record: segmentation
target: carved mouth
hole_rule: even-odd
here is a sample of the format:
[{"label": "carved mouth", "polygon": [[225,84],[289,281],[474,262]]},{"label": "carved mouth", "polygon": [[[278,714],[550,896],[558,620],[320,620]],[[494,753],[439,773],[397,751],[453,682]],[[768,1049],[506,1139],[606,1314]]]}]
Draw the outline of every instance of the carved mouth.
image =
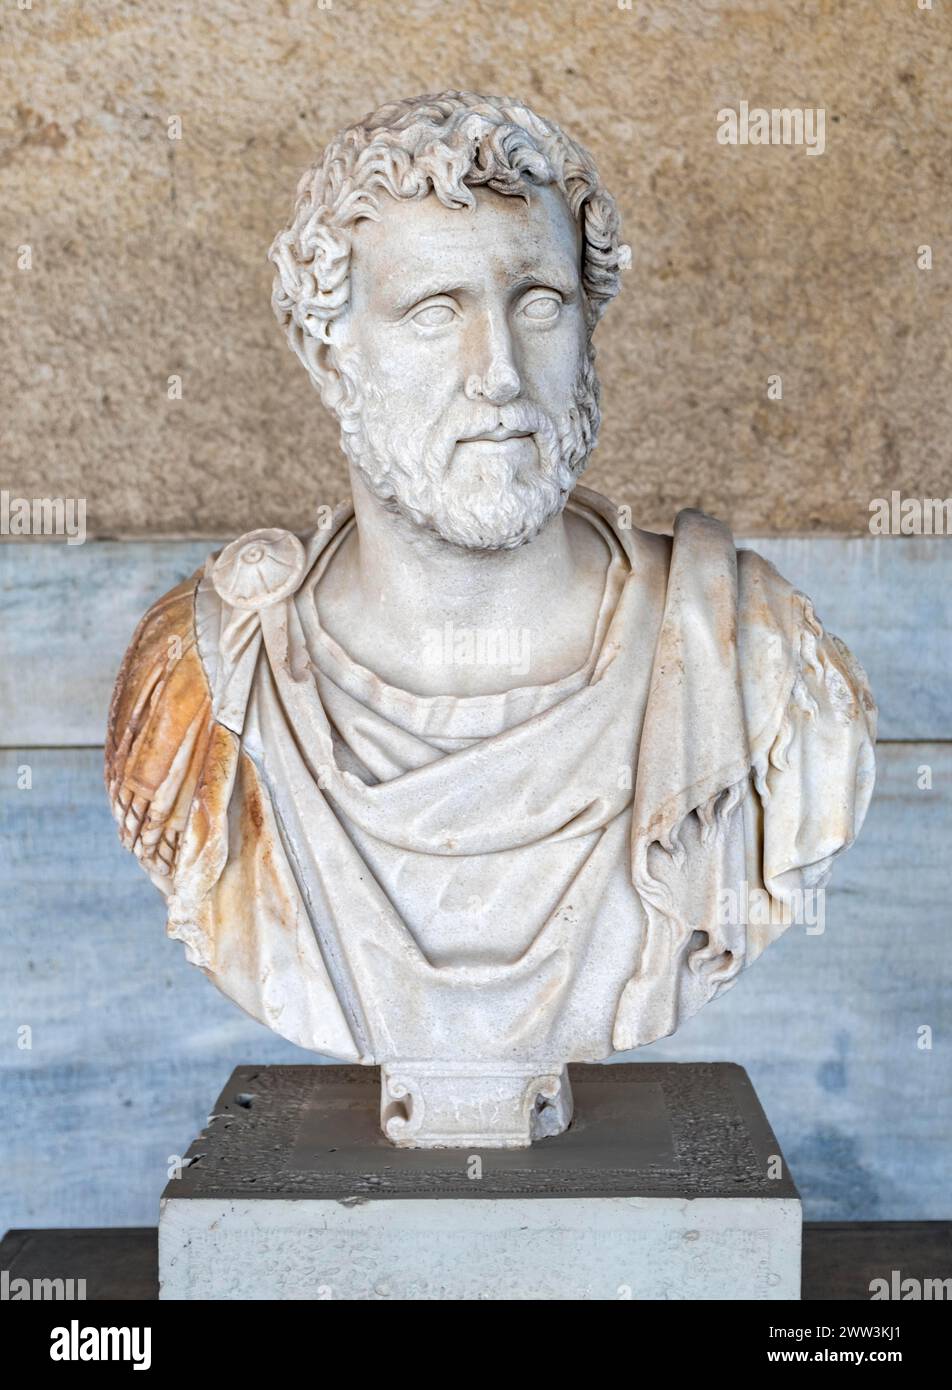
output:
[{"label": "carved mouth", "polygon": [[498,428],[492,431],[464,438],[459,442],[501,442],[512,439],[531,438],[531,432],[525,431]]}]

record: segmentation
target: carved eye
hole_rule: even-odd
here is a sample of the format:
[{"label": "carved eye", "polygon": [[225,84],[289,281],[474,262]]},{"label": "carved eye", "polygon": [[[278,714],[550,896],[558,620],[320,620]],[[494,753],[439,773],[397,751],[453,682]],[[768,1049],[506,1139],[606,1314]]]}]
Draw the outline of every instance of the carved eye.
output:
[{"label": "carved eye", "polygon": [[562,300],[554,294],[546,293],[534,296],[525,301],[522,311],[527,318],[535,322],[550,322],[555,320],[558,316],[562,306]]},{"label": "carved eye", "polygon": [[412,315],[412,321],[419,326],[428,328],[443,327],[450,323],[455,316],[455,312],[449,304],[443,303],[438,303],[426,306]]}]

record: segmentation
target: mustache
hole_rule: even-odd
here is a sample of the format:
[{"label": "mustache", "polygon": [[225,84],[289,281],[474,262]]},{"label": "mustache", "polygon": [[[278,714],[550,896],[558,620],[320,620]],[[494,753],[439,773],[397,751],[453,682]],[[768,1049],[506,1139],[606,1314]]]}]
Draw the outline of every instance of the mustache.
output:
[{"label": "mustache", "polygon": [[513,435],[537,433],[551,426],[551,419],[530,401],[519,401],[502,406],[482,407],[474,411],[468,410],[464,418],[444,422],[444,428],[440,434],[452,435],[456,443],[498,432],[505,432]]},{"label": "mustache", "polygon": [[558,430],[552,418],[530,400],[524,399],[497,406],[467,401],[460,403],[441,419],[435,421],[424,437],[424,464],[434,478],[440,476],[448,466],[458,443],[486,435],[528,435],[537,439],[542,467],[556,452],[558,444]]}]

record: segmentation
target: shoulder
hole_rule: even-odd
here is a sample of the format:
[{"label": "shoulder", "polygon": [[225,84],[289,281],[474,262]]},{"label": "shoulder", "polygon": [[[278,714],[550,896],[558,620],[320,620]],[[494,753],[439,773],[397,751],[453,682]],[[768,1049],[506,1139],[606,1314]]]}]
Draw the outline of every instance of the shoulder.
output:
[{"label": "shoulder", "polygon": [[105,742],[104,772],[106,787],[122,843],[136,853],[163,888],[170,874],[181,819],[179,794],[199,765],[211,735],[210,690],[196,646],[195,593],[203,573],[201,568],[153,604],[137,627],[118,673],[110,705]]},{"label": "shoulder", "polygon": [[772,563],[753,550],[739,546],[736,552],[739,626],[739,641],[752,657],[763,646],[781,647],[791,655],[800,647],[802,631],[815,621],[811,600],[778,572]]},{"label": "shoulder", "polygon": [[125,732],[135,725],[157,690],[178,673],[177,685],[193,688],[197,697],[208,693],[196,654],[195,611],[195,593],[204,571],[201,567],[154,603],[139,622],[128,647],[115,682],[106,731],[107,766],[115,760]]},{"label": "shoulder", "polygon": [[811,600],[760,554],[736,542],[729,528],[717,519],[699,511],[680,512],[675,522],[669,585],[709,609],[718,635],[728,630],[718,617],[724,611],[723,596],[728,586],[736,589],[736,640],[738,669],[750,739],[755,755],[774,739],[792,701],[808,715],[818,712],[820,719],[861,718],[874,732],[876,710],[863,669],[838,637],[825,631]]},{"label": "shoulder", "polygon": [[693,508],[679,511],[674,523],[668,583],[670,597],[697,613],[704,612],[720,643],[736,642],[741,668],[754,666],[759,674],[779,676],[791,667],[808,601],[762,556],[737,544],[730,528],[718,518]]},{"label": "shoulder", "polygon": [[878,712],[865,670],[842,639],[827,629],[818,615],[813,600],[783,577],[771,563],[752,550],[738,550],[738,565],[742,679],[750,709],[760,708],[764,732],[769,734],[779,708],[758,699],[758,684],[765,666],[784,669],[784,681],[778,693],[781,698],[781,728],[800,728],[836,738],[836,729],[860,729],[871,747],[876,739]]},{"label": "shoulder", "polygon": [[[107,722],[104,767],[105,782],[122,843],[136,854],[159,887],[169,893],[194,806],[202,807],[205,820],[225,805],[239,750],[241,719],[260,638],[255,632],[261,611],[295,594],[333,528],[321,524],[302,537],[276,527],[252,530],[208,557],[204,565],[151,606],[136,628],[116,679]],[[347,514],[340,508],[332,517],[338,526]]]}]

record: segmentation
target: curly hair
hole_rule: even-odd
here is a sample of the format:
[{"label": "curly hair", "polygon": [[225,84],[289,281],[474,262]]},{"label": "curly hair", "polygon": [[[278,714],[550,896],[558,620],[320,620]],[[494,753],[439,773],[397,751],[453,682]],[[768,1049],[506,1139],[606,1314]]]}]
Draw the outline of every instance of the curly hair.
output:
[{"label": "curly hair", "polygon": [[380,190],[396,199],[421,199],[431,191],[449,209],[475,205],[472,187],[485,186],[502,194],[529,198],[528,186],[557,185],[582,231],[582,275],[589,335],[619,288],[619,272],[630,263],[630,248],[619,243],[620,225],[615,201],[602,185],[590,154],[558,128],[518,101],[458,90],[389,103],[339,134],[327,147],[321,160],[300,178],[290,223],[276,235],[267,255],[276,267],[271,307],[301,359],[305,336],[327,344],[329,325],[348,303],[351,242],[347,229],[361,218],[380,219]]}]

